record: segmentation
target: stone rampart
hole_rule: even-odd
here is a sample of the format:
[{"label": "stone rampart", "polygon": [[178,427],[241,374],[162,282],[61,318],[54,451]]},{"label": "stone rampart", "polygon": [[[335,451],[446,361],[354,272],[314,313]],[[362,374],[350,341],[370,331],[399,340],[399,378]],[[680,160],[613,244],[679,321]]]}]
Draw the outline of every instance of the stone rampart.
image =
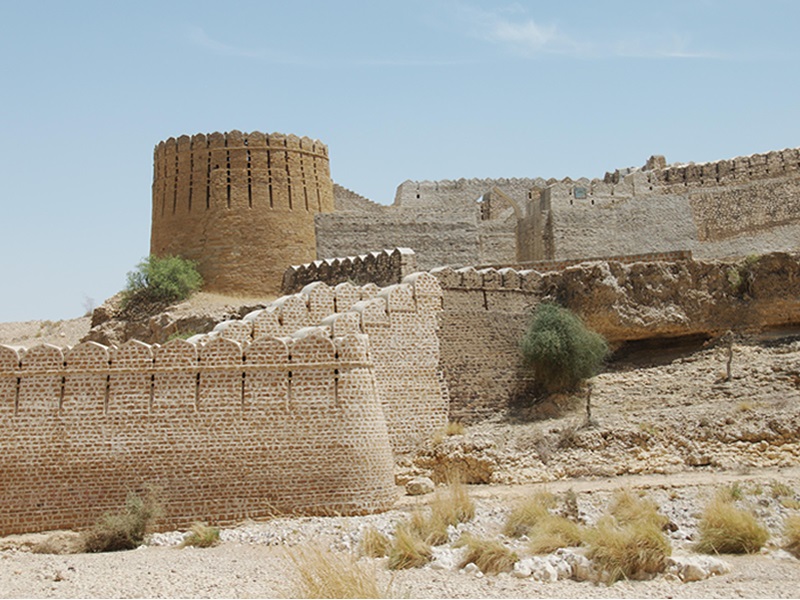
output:
[{"label": "stone rampart", "polygon": [[287,265],[307,262],[316,258],[315,214],[335,210],[327,147],[319,141],[290,135],[232,131],[171,138],[155,147],[152,205],[151,255],[179,255],[197,262],[207,290],[223,292],[278,294],[282,275]]},{"label": "stone rampart", "polygon": [[393,447],[403,451],[446,424],[447,405],[440,378],[436,317],[441,308],[441,290],[434,276],[422,272],[391,288],[312,285],[240,320],[222,323],[210,334],[153,346],[136,341],[110,348],[91,342],[65,349],[43,345],[26,350],[0,346],[0,514],[0,534],[90,525],[105,511],[122,507],[127,494],[155,487],[166,512],[160,526],[188,526],[192,521],[230,522],[283,512],[359,514],[387,509],[395,500]]},{"label": "stone rampart", "polygon": [[798,148],[702,164],[661,166],[648,164],[645,169],[630,169],[609,174],[603,179],[562,180],[551,185],[531,201],[526,216],[518,222],[519,260],[576,259],[591,256],[661,252],[685,249],[702,258],[720,258],[796,249],[800,226],[800,173],[798,169]]},{"label": "stone rampart", "polygon": [[732,262],[688,260],[628,263],[609,261],[589,262],[550,272],[510,269],[443,268],[432,271],[443,288],[443,310],[439,317],[441,361],[451,400],[450,418],[468,421],[480,420],[504,410],[512,397],[523,392],[531,377],[523,365],[519,345],[532,311],[543,299],[554,300],[579,314],[587,325],[604,335],[614,345],[636,340],[698,336],[714,337],[728,330],[754,332],[800,324],[800,256],[778,253]]},{"label": "stone rampart", "polygon": [[416,254],[408,248],[395,248],[360,255],[320,260],[302,265],[291,266],[285,272],[283,278],[282,293],[287,294],[298,292],[311,282],[319,281],[332,285],[347,282],[363,285],[371,283],[382,287],[401,282],[407,276],[417,271]]}]

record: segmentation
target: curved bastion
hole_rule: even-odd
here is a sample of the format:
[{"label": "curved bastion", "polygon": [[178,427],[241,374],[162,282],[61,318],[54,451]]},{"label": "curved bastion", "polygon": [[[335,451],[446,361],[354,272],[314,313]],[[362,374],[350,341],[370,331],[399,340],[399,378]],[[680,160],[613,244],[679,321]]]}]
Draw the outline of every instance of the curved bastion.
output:
[{"label": "curved bastion", "polygon": [[151,255],[179,255],[197,262],[206,290],[229,293],[278,294],[286,265],[308,262],[316,258],[315,214],[334,211],[334,200],[327,146],[318,140],[277,133],[244,132],[235,131],[182,136],[161,142],[155,147],[152,198]]}]

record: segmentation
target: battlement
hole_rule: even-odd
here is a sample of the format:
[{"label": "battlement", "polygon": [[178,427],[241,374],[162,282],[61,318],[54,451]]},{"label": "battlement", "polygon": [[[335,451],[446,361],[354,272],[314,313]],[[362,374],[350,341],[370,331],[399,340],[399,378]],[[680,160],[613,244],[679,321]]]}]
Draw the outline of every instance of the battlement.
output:
[{"label": "battlement", "polygon": [[670,188],[674,186],[713,186],[746,183],[757,180],[795,175],[800,171],[800,147],[782,150],[704,163],[674,164],[648,171],[648,181],[654,184],[659,184]]},{"label": "battlement", "polygon": [[179,255],[197,262],[208,291],[274,294],[278,292],[285,265],[314,260],[315,254],[314,214],[335,210],[327,147],[318,140],[277,133],[234,132],[186,135],[160,142],[154,150],[154,166],[151,241],[151,255]]},{"label": "battlement", "polygon": [[[315,514],[357,514],[388,509],[395,500],[393,451],[408,451],[447,423],[447,397],[440,377],[436,317],[442,306],[441,288],[430,273],[417,273],[390,287],[312,284],[238,320],[221,323],[211,333],[152,346],[133,340],[114,348],[88,341],[68,349],[43,344],[29,349],[0,346],[0,524],[0,534],[91,525],[103,512],[121,507],[128,492],[155,486],[161,490],[165,514],[161,526],[187,526],[197,520],[228,522],[285,512]],[[213,499],[201,491],[214,489]]]},{"label": "battlement", "polygon": [[284,273],[282,288],[283,293],[291,293],[297,291],[312,282],[321,281],[331,285],[350,281],[361,285],[369,283],[385,286],[400,282],[408,275],[417,271],[416,253],[407,248],[395,248],[360,255],[320,260],[302,265],[291,266]]}]

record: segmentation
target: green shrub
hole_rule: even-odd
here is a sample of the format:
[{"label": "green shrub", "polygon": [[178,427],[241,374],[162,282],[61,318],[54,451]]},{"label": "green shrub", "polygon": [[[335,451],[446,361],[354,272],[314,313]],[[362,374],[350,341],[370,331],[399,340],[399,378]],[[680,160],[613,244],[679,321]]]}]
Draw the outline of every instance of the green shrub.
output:
[{"label": "green shrub", "polygon": [[602,336],[588,329],[578,317],[569,310],[551,303],[541,303],[535,310],[530,324],[521,342],[522,353],[526,361],[533,369],[537,387],[548,394],[573,389],[582,381],[596,374],[608,352],[608,345]]},{"label": "green shrub", "polygon": [[185,299],[201,287],[203,282],[194,262],[178,256],[158,257],[151,255],[140,262],[135,270],[128,273],[126,287],[123,293],[123,308],[135,301],[158,303],[179,301]]},{"label": "green shrub", "polygon": [[104,552],[134,549],[143,543],[145,535],[151,522],[160,515],[160,509],[152,497],[142,498],[134,494],[129,494],[124,508],[121,512],[105,514],[96,525],[84,533],[83,545],[86,552]]}]

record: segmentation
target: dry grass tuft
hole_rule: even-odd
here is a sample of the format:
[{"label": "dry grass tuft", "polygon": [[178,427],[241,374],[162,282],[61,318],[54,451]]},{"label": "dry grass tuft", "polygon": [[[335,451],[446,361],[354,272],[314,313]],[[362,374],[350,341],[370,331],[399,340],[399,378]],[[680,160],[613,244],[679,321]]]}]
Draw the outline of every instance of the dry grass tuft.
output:
[{"label": "dry grass tuft", "polygon": [[467,552],[458,568],[462,568],[473,562],[484,574],[493,574],[512,571],[514,565],[519,559],[517,554],[498,541],[476,537],[466,534],[458,540],[457,546],[466,546]]},{"label": "dry grass tuft", "polygon": [[792,515],[787,517],[784,524],[784,536],[785,540],[783,548],[798,558],[800,558],[800,515]]},{"label": "dry grass tuft", "polygon": [[662,572],[666,568],[667,559],[671,553],[670,543],[658,525],[647,519],[633,520],[623,525],[611,517],[607,516],[600,519],[595,527],[587,532],[586,536],[589,546],[587,557],[594,561],[608,583],[623,579],[638,578],[648,575]]},{"label": "dry grass tuft", "polygon": [[533,497],[525,499],[514,508],[507,518],[503,528],[503,534],[509,537],[520,537],[524,535],[528,535],[532,527],[538,522],[550,514],[549,509],[554,508],[556,504],[555,496],[551,492],[544,491],[536,494]]},{"label": "dry grass tuft", "polygon": [[209,526],[203,523],[195,523],[192,527],[188,536],[181,542],[180,547],[192,546],[204,548],[216,546],[220,541],[220,529],[217,527]]},{"label": "dry grass tuft", "polygon": [[364,533],[359,544],[359,548],[361,555],[373,558],[380,558],[386,556],[391,546],[391,542],[389,538],[374,527],[370,527]]},{"label": "dry grass tuft", "polygon": [[466,486],[459,479],[451,479],[448,484],[445,492],[437,490],[431,504],[431,519],[443,522],[447,525],[455,525],[468,522],[474,518],[475,512],[475,505],[469,494]]},{"label": "dry grass tuft", "polygon": [[669,521],[667,517],[659,513],[657,504],[648,498],[637,495],[630,490],[622,490],[614,494],[614,499],[610,511],[611,515],[616,519],[619,524],[624,525],[642,521],[651,523],[659,528],[663,528]]},{"label": "dry grass tuft", "polygon": [[384,598],[389,596],[389,589],[380,589],[375,569],[368,565],[359,562],[351,555],[341,555],[315,547],[304,547],[287,551],[290,559],[296,567],[294,595],[301,598]]},{"label": "dry grass tuft", "polygon": [[528,550],[533,554],[548,554],[560,548],[582,545],[586,535],[582,527],[576,523],[562,516],[547,514],[534,525],[529,534],[530,539]]},{"label": "dry grass tuft", "polygon": [[769,537],[768,531],[751,513],[736,507],[731,501],[726,499],[727,493],[723,493],[718,495],[707,505],[703,513],[698,527],[699,539],[696,548],[698,552],[709,553],[729,553],[738,554],[759,552]]},{"label": "dry grass tuft", "polygon": [[399,523],[396,529],[394,542],[389,550],[388,568],[394,570],[421,567],[428,563],[432,557],[431,545],[420,537],[414,526],[409,522]]},{"label": "dry grass tuft", "polygon": [[782,497],[790,497],[794,495],[793,489],[786,484],[779,482],[775,482],[771,484],[771,493],[773,498],[778,499]]}]

